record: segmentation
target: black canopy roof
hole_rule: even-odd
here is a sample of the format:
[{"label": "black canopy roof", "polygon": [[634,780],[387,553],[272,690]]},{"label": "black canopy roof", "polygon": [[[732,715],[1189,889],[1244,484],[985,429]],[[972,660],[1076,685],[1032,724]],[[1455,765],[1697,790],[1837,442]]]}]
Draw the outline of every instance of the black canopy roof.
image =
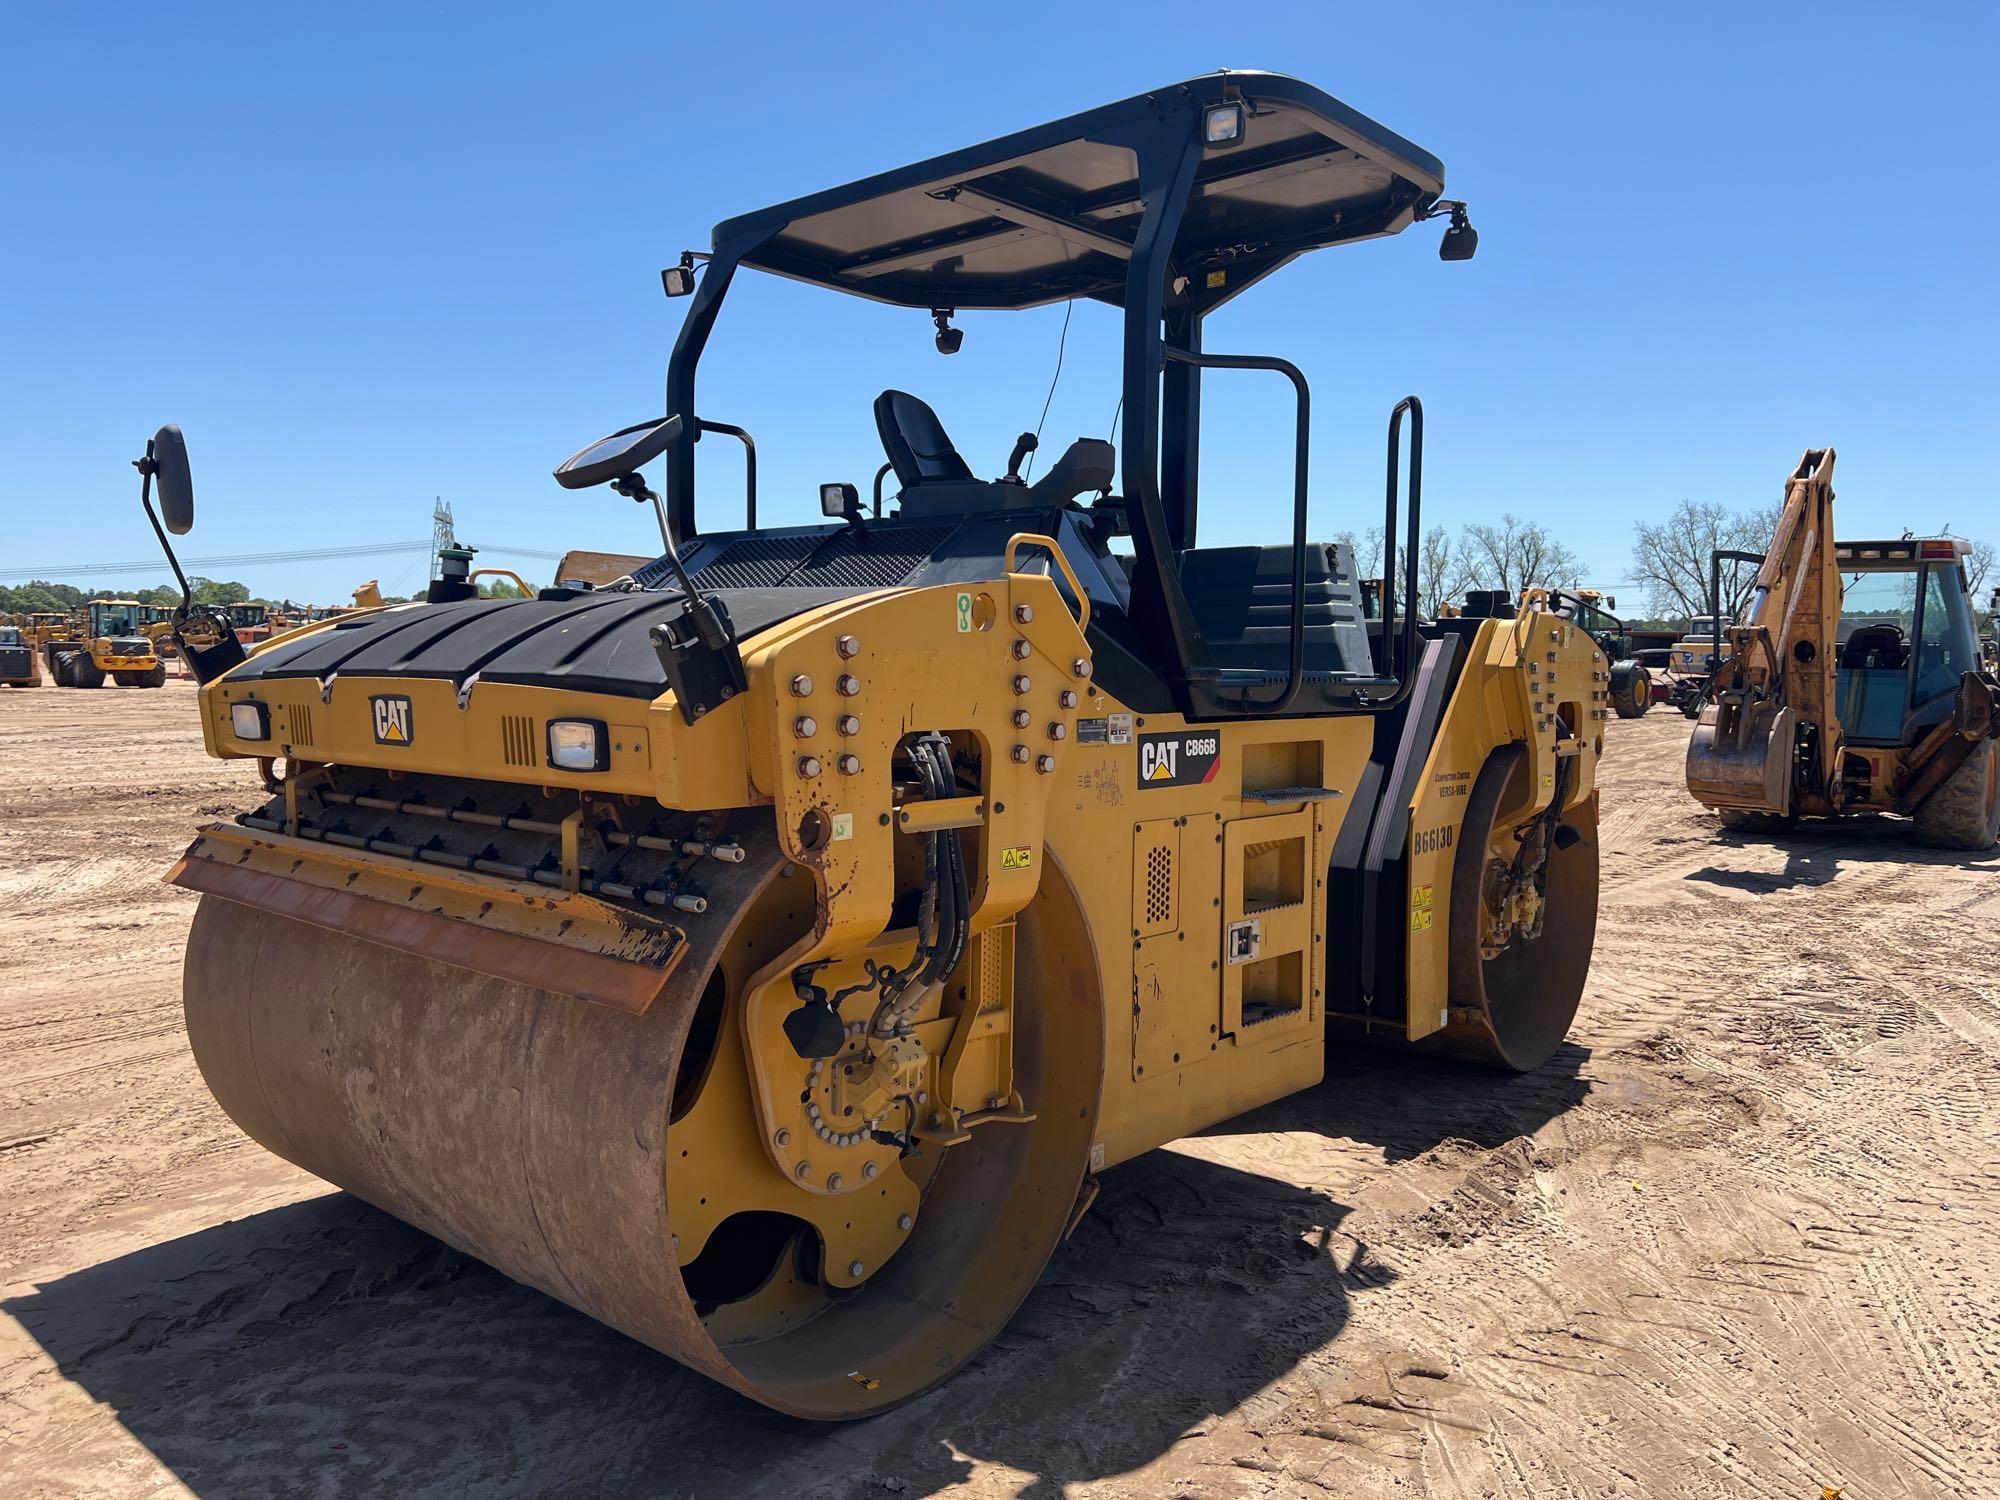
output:
[{"label": "black canopy roof", "polygon": [[1175,271],[1211,293],[1230,293],[1305,250],[1401,231],[1443,192],[1443,166],[1435,157],[1316,88],[1283,74],[1219,71],[727,221],[716,227],[715,246],[739,250],[741,263],[876,300],[921,307],[1022,308],[1083,295],[1121,304],[1143,206],[1138,147],[1167,115],[1240,98],[1247,111],[1243,137],[1233,144],[1205,146],[1173,245]]}]

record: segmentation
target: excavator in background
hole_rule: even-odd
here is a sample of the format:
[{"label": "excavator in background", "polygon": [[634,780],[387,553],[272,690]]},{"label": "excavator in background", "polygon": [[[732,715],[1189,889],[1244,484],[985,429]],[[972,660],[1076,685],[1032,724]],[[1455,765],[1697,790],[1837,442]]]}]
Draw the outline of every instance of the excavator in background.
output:
[{"label": "excavator in background", "polygon": [[1825,818],[1884,811],[1909,816],[1916,840],[1937,847],[1982,851],[2000,842],[2000,683],[1981,652],[1964,564],[1970,544],[1952,536],[1838,543],[1834,533],[1833,449],[1808,450],[1789,480],[1777,527],[1740,620],[1723,631],[1726,643],[1688,749],[1685,774],[1691,795],[1718,812],[1726,828],[1774,832],[1805,816]]}]

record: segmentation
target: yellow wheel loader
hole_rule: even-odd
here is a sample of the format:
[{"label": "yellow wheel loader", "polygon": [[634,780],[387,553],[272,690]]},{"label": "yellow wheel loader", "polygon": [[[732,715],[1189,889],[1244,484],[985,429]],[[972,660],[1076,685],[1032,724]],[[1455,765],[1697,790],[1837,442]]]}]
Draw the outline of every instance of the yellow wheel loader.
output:
[{"label": "yellow wheel loader", "polygon": [[52,679],[61,687],[100,688],[108,678],[121,686],[156,688],[165,684],[165,669],[141,623],[149,607],[132,600],[91,600],[73,613],[65,629],[47,631],[40,648]]},{"label": "yellow wheel loader", "polygon": [[40,687],[42,680],[38,653],[22,627],[9,623],[0,625],[0,685],[16,687]]},{"label": "yellow wheel loader", "polygon": [[1981,851],[2000,841],[2000,681],[1982,656],[1964,563],[1970,543],[1950,537],[1838,542],[1833,521],[1835,451],[1808,449],[1790,479],[1774,537],[1740,621],[1730,626],[1687,752],[1686,777],[1690,793],[1733,828],[1769,832],[1798,820],[1884,811],[1907,815],[1920,843]]},{"label": "yellow wheel loader", "polygon": [[[186,1025],[205,1079],[230,1116],[267,1148],[763,1403],[813,1419],[855,1418],[902,1403],[952,1374],[1004,1326],[1109,1166],[1321,1080],[1328,1050],[1385,1041],[1527,1070],[1550,1058],[1577,1007],[1597,908],[1597,780],[1609,666],[1589,635],[1532,594],[1511,618],[1414,619],[1423,415],[1410,398],[1390,418],[1383,515],[1395,588],[1368,619],[1351,548],[1307,539],[1308,385],[1286,360],[1208,351],[1203,320],[1300,254],[1450,215],[1443,258],[1467,259],[1476,236],[1432,156],[1310,86],[1275,74],[1217,73],[726,222],[663,278],[690,305],[668,370],[667,412],[588,446],[557,471],[567,488],[604,484],[657,512],[663,553],[593,588],[573,568],[528,600],[479,599],[469,576],[434,583],[429,602],[319,623],[248,650],[231,635],[189,652],[209,752],[259,762],[268,799],[199,833],[170,878],[202,896],[186,951]],[[892,389],[872,409],[898,495],[877,516],[847,478],[820,486],[820,521],[719,530],[696,498],[696,442],[742,430],[698,414],[695,371],[735,277],[756,270],[876,301],[944,354],[960,347],[956,310],[1024,308],[1091,296],[1123,310],[1121,441],[1082,437],[1032,480],[1025,434],[1000,479],[982,478],[928,403]],[[1271,385],[1273,438],[1293,445],[1290,540],[1269,546],[1201,544],[1199,491],[1242,510],[1255,498],[1200,463],[1200,381],[1211,372]],[[163,544],[193,518],[183,442],[165,427],[139,462]]]}]

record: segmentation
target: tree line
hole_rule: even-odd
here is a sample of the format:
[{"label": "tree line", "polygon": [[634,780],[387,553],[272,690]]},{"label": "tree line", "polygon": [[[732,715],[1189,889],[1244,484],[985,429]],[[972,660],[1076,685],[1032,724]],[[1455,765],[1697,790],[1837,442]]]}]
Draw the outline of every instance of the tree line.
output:
[{"label": "tree line", "polygon": [[[1718,548],[1757,552],[1767,546],[1776,526],[1776,508],[1735,511],[1717,503],[1683,499],[1658,522],[1637,522],[1628,576],[1625,616],[1632,625],[1676,626],[1709,610],[1710,556]],[[1515,598],[1524,587],[1575,589],[1585,576],[1586,563],[1544,525],[1506,513],[1495,523],[1472,523],[1455,532],[1437,525],[1423,532],[1416,557],[1419,610],[1428,617],[1474,590],[1493,590]],[[86,589],[37,579],[21,586],[0,585],[0,613],[68,612],[93,599],[130,598],[146,604],[178,605],[181,591],[170,583],[132,591]],[[254,603],[274,609],[295,608],[295,602],[253,597],[246,584],[194,576],[189,581],[198,604]],[[1984,618],[1990,588],[2000,585],[1994,543],[1977,540],[1965,562],[1973,600]],[[1381,577],[1384,557],[1383,532],[1378,525],[1361,532],[1339,531],[1333,540],[1353,547],[1360,577]],[[1721,580],[1723,613],[1730,618],[1739,613],[1755,580],[1753,567],[1724,567]],[[502,579],[480,584],[481,595],[513,598],[519,591]],[[385,603],[407,602],[402,597],[385,597]],[[1399,582],[1405,560],[1397,559]],[[1649,614],[1639,618],[1639,602]]]},{"label": "tree line", "polygon": [[[0,614],[68,613],[93,600],[132,600],[142,604],[172,607],[182,602],[179,586],[172,584],[125,590],[101,587],[88,590],[72,585],[44,580],[35,580],[19,585],[0,585]],[[248,586],[239,581],[215,580],[192,574],[189,581],[195,604],[210,605],[252,604],[279,611],[299,609],[301,601],[254,596]],[[503,579],[480,584],[481,595],[492,597],[521,597],[520,591]],[[403,603],[416,596],[384,596],[384,603]]]},{"label": "tree line", "polygon": [[[177,585],[167,584],[134,590],[106,588],[83,589],[76,586],[45,580],[34,580],[22,585],[0,585],[0,613],[70,612],[90,601],[104,599],[133,600],[143,604],[172,606],[181,603],[182,595]],[[252,602],[278,608],[282,602],[253,598],[248,586],[238,581],[220,581],[192,575],[189,581],[196,603],[222,605]]]},{"label": "tree line", "polygon": [[[1717,550],[1759,552],[1768,546],[1777,525],[1777,508],[1734,511],[1720,504],[1683,499],[1658,522],[1637,522],[1626,582],[1625,619],[1633,625],[1678,626],[1709,611],[1711,556]],[[1575,589],[1585,577],[1586,563],[1544,525],[1507,513],[1496,523],[1471,523],[1455,533],[1440,525],[1424,531],[1416,553],[1418,609],[1429,617],[1475,590],[1495,590],[1511,598],[1527,587]],[[1984,619],[1991,589],[2000,585],[1995,544],[1976,540],[1964,562],[1972,598]],[[1360,577],[1381,577],[1384,555],[1382,528],[1377,525],[1360,533],[1341,531],[1334,539],[1353,547]],[[1755,567],[1723,565],[1720,581],[1722,613],[1731,619],[1740,613],[1755,582]],[[1407,559],[1398,558],[1399,581]]]}]

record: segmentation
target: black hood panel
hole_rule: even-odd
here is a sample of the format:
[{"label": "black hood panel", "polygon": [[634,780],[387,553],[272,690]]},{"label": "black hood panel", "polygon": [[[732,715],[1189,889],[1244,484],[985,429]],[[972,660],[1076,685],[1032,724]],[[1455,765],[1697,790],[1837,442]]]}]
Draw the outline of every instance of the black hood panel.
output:
[{"label": "black hood panel", "polygon": [[[666,691],[666,680],[648,633],[654,624],[676,617],[685,605],[679,594],[655,593],[597,593],[570,600],[475,600],[404,608],[342,620],[295,642],[282,641],[261,651],[228,676],[235,683],[342,675],[442,679],[461,687],[469,679],[650,699]],[[741,640],[821,604],[863,592],[857,589],[790,588],[718,590],[708,596],[723,603]]]}]

